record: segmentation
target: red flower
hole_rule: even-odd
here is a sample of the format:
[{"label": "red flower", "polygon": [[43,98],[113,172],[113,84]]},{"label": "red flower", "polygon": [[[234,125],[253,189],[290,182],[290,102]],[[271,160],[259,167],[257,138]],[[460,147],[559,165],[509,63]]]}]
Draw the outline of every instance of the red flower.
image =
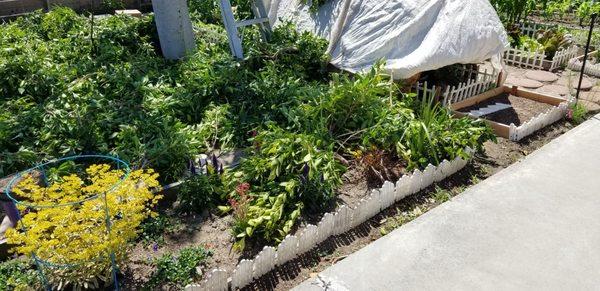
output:
[{"label": "red flower", "polygon": [[241,196],[245,196],[248,192],[250,189],[250,184],[246,182],[242,183],[237,186],[235,191]]}]

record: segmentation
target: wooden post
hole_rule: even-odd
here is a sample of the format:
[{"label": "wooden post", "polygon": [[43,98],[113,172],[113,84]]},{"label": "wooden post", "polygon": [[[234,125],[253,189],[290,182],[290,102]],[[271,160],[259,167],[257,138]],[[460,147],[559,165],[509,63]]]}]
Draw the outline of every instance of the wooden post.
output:
[{"label": "wooden post", "polygon": [[163,56],[167,59],[175,60],[180,59],[195,49],[195,40],[186,0],[153,0],[152,3],[154,11],[156,24],[159,36]]},{"label": "wooden post", "polygon": [[232,10],[230,0],[220,0],[221,12],[224,23],[225,28],[228,35],[229,42],[232,53],[236,58],[240,59],[244,59],[242,44]]}]

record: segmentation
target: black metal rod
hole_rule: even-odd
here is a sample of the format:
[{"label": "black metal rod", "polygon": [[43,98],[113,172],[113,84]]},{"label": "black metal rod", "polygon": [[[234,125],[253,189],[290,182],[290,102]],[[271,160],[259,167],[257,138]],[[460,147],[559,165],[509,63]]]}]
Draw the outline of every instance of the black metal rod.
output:
[{"label": "black metal rod", "polygon": [[587,43],[585,48],[585,52],[584,56],[581,70],[577,89],[576,96],[576,101],[580,100],[579,99],[580,92],[586,65],[590,46],[595,22],[597,16],[596,12],[591,15],[591,20],[590,29],[588,35]]}]

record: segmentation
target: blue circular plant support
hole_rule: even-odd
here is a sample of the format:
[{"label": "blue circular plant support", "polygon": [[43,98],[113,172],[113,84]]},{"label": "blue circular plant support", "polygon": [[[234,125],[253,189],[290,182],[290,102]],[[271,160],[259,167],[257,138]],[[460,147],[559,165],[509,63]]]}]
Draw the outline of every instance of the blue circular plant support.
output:
[{"label": "blue circular plant support", "polygon": [[[13,177],[5,188],[5,195],[16,204],[31,209],[56,208],[79,205],[95,199],[104,199],[105,219],[107,235],[110,237],[111,233],[111,219],[106,196],[124,182],[129,177],[131,170],[129,164],[119,158],[105,155],[76,155],[53,160],[36,166],[24,171],[20,172]],[[122,177],[104,193],[97,193],[97,194],[78,201],[61,204],[38,205],[19,200],[10,193],[15,184],[22,177],[36,171],[41,173],[47,187],[48,183],[46,172],[46,167],[66,161],[75,161],[77,160],[84,160],[105,161],[110,161],[116,165],[117,169],[123,169],[124,173]],[[71,264],[60,264],[49,262],[38,257],[35,252],[31,254],[37,268],[43,283],[47,290],[52,289],[43,270],[42,266],[50,268],[74,268],[86,262]],[[119,290],[119,286],[117,277],[118,269],[116,263],[116,258],[115,254],[112,250],[109,255],[112,267],[112,274],[115,290]],[[26,233],[27,229],[23,224],[20,213],[17,208],[18,221],[20,222],[22,228]],[[99,255],[98,259],[103,257]]]}]

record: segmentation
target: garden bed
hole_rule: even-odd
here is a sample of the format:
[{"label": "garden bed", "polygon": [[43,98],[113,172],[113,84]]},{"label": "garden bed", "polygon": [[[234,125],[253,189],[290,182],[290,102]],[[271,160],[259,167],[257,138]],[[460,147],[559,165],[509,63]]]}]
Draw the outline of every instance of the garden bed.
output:
[{"label": "garden bed", "polygon": [[[511,165],[574,127],[569,121],[562,121],[546,128],[523,140],[519,143],[515,143],[503,138],[499,139],[497,143],[488,142],[484,145],[485,149],[484,153],[476,155],[464,169],[448,178],[396,203],[357,228],[343,235],[333,237],[309,252],[290,262],[281,266],[245,287],[244,290],[289,290],[309,278],[315,277],[317,273],[338,262],[372,242],[454,197],[462,192],[467,188]],[[223,267],[223,264],[211,261],[206,269]]]},{"label": "garden bed", "polygon": [[[203,23],[205,18],[213,21],[203,8],[193,13],[198,31],[197,51],[179,62],[166,61],[160,57],[152,17],[110,16],[96,21],[92,31],[90,20],[61,7],[47,14],[37,13],[0,26],[0,66],[29,69],[2,71],[0,94],[12,97],[1,99],[0,128],[0,175],[6,175],[61,156],[93,152],[108,152],[130,162],[134,169],[155,169],[163,184],[187,178],[173,195],[146,205],[149,209],[135,208],[136,222],[126,226],[127,241],[118,241],[118,262],[126,288],[179,288],[206,277],[206,264],[209,260],[231,273],[244,257],[261,267],[250,276],[259,276],[270,270],[271,261],[254,257],[260,252],[272,254],[273,250],[265,246],[276,246],[290,235],[301,237],[302,249],[290,247],[290,260],[331,235],[323,231],[315,239],[315,230],[331,227],[331,217],[343,217],[336,224],[338,234],[356,226],[402,197],[413,193],[461,167],[471,150],[479,149],[484,142],[493,138],[492,130],[482,122],[466,118],[455,119],[431,97],[405,94],[378,65],[360,75],[328,70],[327,42],[308,33],[298,33],[292,25],[282,25],[273,30],[270,42],[262,41],[256,28],[245,29],[249,57],[241,62],[231,56],[225,34],[220,26]],[[68,280],[75,288],[93,282],[109,286],[115,281],[100,274],[107,270],[105,264],[71,272]],[[201,153],[241,150],[244,156],[234,168],[225,167],[219,159],[210,155],[195,167],[193,159]],[[58,184],[78,173],[60,164],[54,169]],[[59,191],[56,199],[70,201],[82,188],[71,186],[69,191]],[[77,259],[77,252],[66,252],[56,260],[70,264]],[[43,200],[47,184],[26,198]],[[20,240],[21,254],[32,255],[24,248],[35,239]],[[54,283],[64,280],[63,273],[49,270]],[[23,238],[29,234],[19,228],[11,237]],[[149,199],[147,189],[137,189],[142,199]],[[109,207],[126,207],[124,200],[119,199]],[[43,232],[44,237],[52,237],[55,227]],[[162,213],[158,217],[148,218],[157,208]],[[347,209],[344,217],[330,212]],[[384,196],[373,190],[383,186]],[[131,253],[125,252],[129,242],[133,244]],[[91,210],[77,206],[72,210],[76,215],[80,209]],[[51,255],[53,248],[47,247],[42,250]],[[60,217],[71,212],[52,212]],[[65,245],[71,240],[52,240]]]},{"label": "garden bed", "polygon": [[454,111],[457,116],[468,116],[474,118],[483,118],[494,130],[498,136],[517,141],[534,132],[564,117],[570,101],[564,99],[529,91],[519,89],[516,87],[503,86],[451,105],[450,108]]},{"label": "garden bed", "polygon": [[519,126],[524,123],[552,108],[553,108],[553,105],[539,102],[522,97],[515,96],[509,93],[503,93],[471,106],[465,107],[458,110],[459,112],[468,114],[469,112],[490,106],[498,103],[510,105],[512,107],[487,114],[481,115],[481,117],[491,121],[508,125],[512,124]]}]

